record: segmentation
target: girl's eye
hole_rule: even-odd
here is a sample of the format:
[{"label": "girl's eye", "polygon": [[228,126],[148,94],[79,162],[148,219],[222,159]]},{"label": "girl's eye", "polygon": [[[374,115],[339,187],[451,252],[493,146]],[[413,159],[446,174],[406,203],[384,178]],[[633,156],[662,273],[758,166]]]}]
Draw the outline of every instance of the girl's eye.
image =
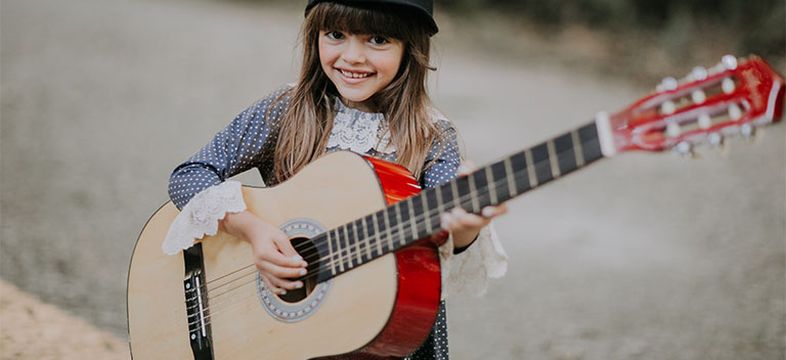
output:
[{"label": "girl's eye", "polygon": [[344,36],[341,32],[337,31],[327,31],[325,35],[326,36],[330,39],[334,40],[338,40],[343,39]]},{"label": "girl's eye", "polygon": [[389,42],[388,38],[381,36],[372,36],[370,40],[371,43],[375,45],[383,45]]}]

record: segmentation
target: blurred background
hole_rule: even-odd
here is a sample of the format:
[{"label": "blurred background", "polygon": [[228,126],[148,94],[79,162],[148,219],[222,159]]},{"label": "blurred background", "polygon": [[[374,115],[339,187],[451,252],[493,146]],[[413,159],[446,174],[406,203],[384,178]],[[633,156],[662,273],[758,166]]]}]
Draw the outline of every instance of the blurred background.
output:
[{"label": "blurred background", "polygon": [[[204,144],[242,109],[281,85],[295,80],[298,67],[297,33],[305,1],[133,0],[3,0],[0,4],[0,179],[1,193],[0,285],[0,357],[5,359],[80,358],[128,358],[125,302],[128,265],[137,235],[148,218],[165,200],[169,172]],[[782,359],[786,352],[786,125],[764,128],[754,141],[729,140],[723,150],[700,149],[698,160],[636,152],[608,160],[511,202],[510,213],[496,223],[511,261],[506,278],[493,282],[485,297],[450,297],[448,311],[451,357],[461,359]],[[598,110],[617,111],[646,94],[665,76],[683,77],[695,66],[713,66],[723,54],[760,54],[783,74],[786,64],[786,18],[784,1],[702,0],[627,1],[619,0],[464,0],[436,2],[440,32],[435,38],[431,92],[434,103],[459,127],[467,156],[481,165],[587,122]],[[254,173],[240,176],[245,183],[260,184]]]}]

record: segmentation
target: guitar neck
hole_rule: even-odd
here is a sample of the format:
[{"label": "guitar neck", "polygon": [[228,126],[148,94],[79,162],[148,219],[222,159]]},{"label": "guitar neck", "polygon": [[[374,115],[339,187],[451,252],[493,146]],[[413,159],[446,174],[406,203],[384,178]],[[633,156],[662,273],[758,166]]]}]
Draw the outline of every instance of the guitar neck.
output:
[{"label": "guitar neck", "polygon": [[317,246],[329,254],[331,260],[320,266],[318,280],[323,281],[379,257],[397,250],[441,231],[439,215],[455,207],[460,207],[471,213],[479,213],[484,206],[496,205],[525,193],[599,160],[603,157],[595,121],[479,169],[467,175],[458,177],[437,187],[426,189],[418,195],[401,201],[387,208],[331,230],[314,239]]}]

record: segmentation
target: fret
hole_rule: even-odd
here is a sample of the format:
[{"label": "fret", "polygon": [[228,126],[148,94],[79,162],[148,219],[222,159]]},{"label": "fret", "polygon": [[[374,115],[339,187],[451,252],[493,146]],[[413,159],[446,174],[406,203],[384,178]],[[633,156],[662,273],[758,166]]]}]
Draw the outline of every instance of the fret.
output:
[{"label": "fret", "polygon": [[382,243],[380,236],[381,235],[379,217],[380,212],[371,215],[374,229],[374,236],[376,241],[378,253],[379,257],[383,254]]},{"label": "fret", "polygon": [[547,155],[549,160],[552,176],[552,178],[558,178],[561,174],[559,167],[558,161],[557,154],[553,140],[549,140],[546,144],[547,144]]},{"label": "fret", "polygon": [[388,211],[384,211],[383,214],[384,221],[386,234],[387,235],[388,249],[391,252],[394,248],[392,236],[391,225],[390,217],[392,214]]},{"label": "fret", "polygon": [[[415,215],[413,216],[418,220],[415,222],[423,222],[425,225],[423,230],[430,233],[430,225],[428,222],[428,214],[422,193],[419,195],[415,196],[410,199],[411,203],[412,210]],[[419,224],[418,227],[418,234],[420,234]]]},{"label": "fret", "polygon": [[524,152],[526,160],[526,170],[528,175],[529,183],[533,188],[538,186],[538,182],[537,178],[535,174],[535,168],[532,154],[530,149],[528,149]]},{"label": "fret", "polygon": [[336,274],[336,264],[335,264],[333,248],[331,236],[329,230],[326,234],[328,247],[328,263],[330,264],[331,270],[331,274],[335,276]]},{"label": "fret", "polygon": [[577,167],[584,167],[585,163],[583,155],[583,150],[581,142],[579,139],[579,135],[577,130],[573,130],[570,134],[571,134],[571,138]]},{"label": "fret", "polygon": [[489,192],[490,204],[495,206],[498,202],[496,186],[495,182],[495,178],[492,172],[492,168],[487,166],[485,169],[485,174],[487,181],[487,187]]},{"label": "fret", "polygon": [[579,129],[579,136],[583,149],[583,156],[585,163],[590,163],[603,157],[598,136],[596,124],[593,122]]},{"label": "fret", "polygon": [[426,227],[429,234],[432,234],[434,231],[432,221],[434,217],[431,213],[432,208],[436,207],[435,189],[429,188],[424,191],[422,196],[423,202],[423,206],[426,222]]},{"label": "fret", "polygon": [[512,167],[511,161],[511,157],[507,157],[504,161],[508,190],[510,198],[514,197],[518,194],[517,189],[516,183],[515,174]]},{"label": "fret", "polygon": [[406,202],[408,211],[409,219],[412,236],[413,241],[418,239],[417,219],[414,208],[414,198],[413,198],[406,200]]},{"label": "fret", "polygon": [[469,182],[469,176],[465,175],[457,178],[454,181],[458,190],[459,196],[460,201],[458,202],[458,206],[462,207],[463,209],[468,211],[471,210],[469,206],[464,203],[468,200],[468,197],[471,193]]},{"label": "fret", "polygon": [[[440,193],[441,198],[443,201],[445,211],[448,211],[454,207],[461,205],[457,203],[458,198],[453,194],[451,185],[446,183],[438,186],[436,190]],[[449,182],[452,184],[452,181]]]},{"label": "fret", "polygon": [[400,238],[399,241],[402,246],[406,244],[406,238],[404,234],[403,219],[402,220],[401,207],[401,202],[398,203],[394,205],[395,211],[396,221],[396,225],[398,229],[398,234]]},{"label": "fret", "polygon": [[548,148],[546,143],[542,143],[532,148],[531,149],[532,158],[535,166],[535,173],[537,177],[538,184],[544,184],[553,179],[551,172],[549,158]]},{"label": "fret", "polygon": [[450,187],[454,205],[454,206],[459,207],[461,206],[461,198],[458,189],[457,182],[454,178],[454,180],[450,181]]},{"label": "fret", "polygon": [[[473,194],[473,200],[476,204],[476,209],[473,213],[480,213],[483,206],[487,205],[488,200],[481,202],[482,199],[486,197],[488,190],[488,183],[486,175],[486,172],[482,170],[479,170],[474,172],[470,175],[471,179],[474,184],[476,190]],[[475,206],[473,203],[473,209]]]},{"label": "fret", "polygon": [[436,195],[437,207],[437,213],[441,215],[444,211],[444,205],[442,197],[442,194],[439,188],[434,188],[434,191]]},{"label": "fret", "polygon": [[469,193],[471,201],[471,207],[472,213],[477,213],[480,211],[479,208],[479,204],[477,196],[477,188],[475,182],[474,175],[473,177],[472,174],[468,176],[469,184],[469,189],[470,189]]},{"label": "fret", "polygon": [[515,193],[518,194],[528,191],[535,186],[531,180],[531,176],[527,162],[526,150],[510,156],[510,161],[513,172],[511,176],[515,179],[516,189]]},{"label": "fret", "polygon": [[345,247],[346,251],[346,255],[347,267],[350,269],[354,267],[354,265],[352,261],[352,252],[351,247],[350,238],[348,234],[348,228],[345,224],[345,226],[342,226],[344,238],[346,245]]},{"label": "fret", "polygon": [[335,229],[334,231],[333,229],[334,237],[336,240],[336,247],[338,250],[338,258],[337,256],[336,260],[338,263],[339,268],[339,272],[344,272],[345,268],[343,260],[343,254],[344,249],[341,243],[340,232],[339,234],[338,229]]},{"label": "fret", "polygon": [[360,245],[361,247],[361,242],[363,241],[362,237],[358,236],[356,222],[352,221],[352,238],[356,249],[355,254],[357,258],[357,265],[359,265],[363,264],[362,251]]},{"label": "fret", "polygon": [[576,160],[574,148],[574,144],[571,133],[566,133],[554,139],[554,144],[557,155],[560,172],[562,176],[577,169],[578,167]]},{"label": "fret", "polygon": [[362,217],[360,221],[361,221],[361,228],[362,232],[361,236],[364,242],[366,247],[367,257],[370,260],[374,258],[372,252],[371,240],[369,235],[368,228],[366,221],[366,217]]},{"label": "fret", "polygon": [[512,198],[510,194],[510,179],[506,167],[506,161],[499,161],[489,166],[490,170],[490,174],[486,174],[490,179],[490,187],[494,189],[495,199],[494,205]]}]

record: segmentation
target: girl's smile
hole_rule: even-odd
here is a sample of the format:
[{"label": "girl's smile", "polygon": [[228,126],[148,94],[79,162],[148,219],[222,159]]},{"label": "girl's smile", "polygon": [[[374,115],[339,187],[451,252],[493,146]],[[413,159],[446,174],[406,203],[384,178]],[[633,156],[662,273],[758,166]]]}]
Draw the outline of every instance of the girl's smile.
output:
[{"label": "girl's smile", "polygon": [[374,94],[383,89],[392,82],[397,74],[402,61],[404,46],[401,41],[376,35],[362,35],[350,34],[338,31],[319,31],[319,55],[322,69],[335,86],[346,105],[366,111],[376,111],[370,99]]}]

